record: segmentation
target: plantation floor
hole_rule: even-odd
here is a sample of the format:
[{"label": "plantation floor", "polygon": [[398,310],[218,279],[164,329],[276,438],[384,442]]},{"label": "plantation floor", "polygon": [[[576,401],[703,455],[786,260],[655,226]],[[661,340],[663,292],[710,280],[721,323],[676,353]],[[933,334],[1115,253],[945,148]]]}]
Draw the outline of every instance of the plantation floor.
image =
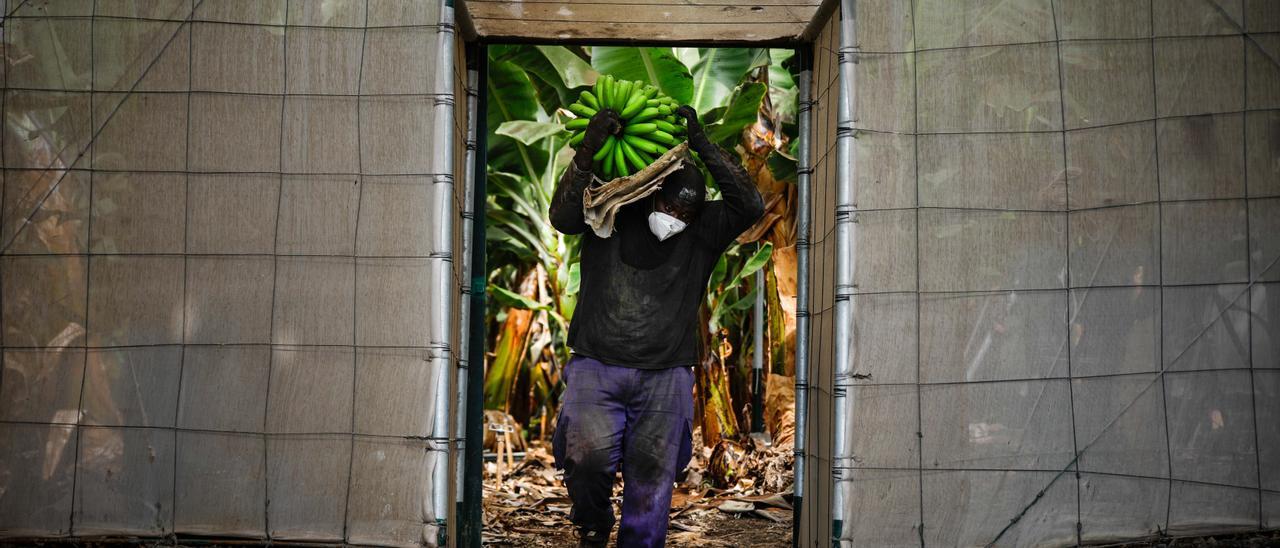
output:
[{"label": "plantation floor", "polygon": [[[733,547],[782,547],[791,545],[792,515],[788,493],[790,486],[790,452],[772,449],[734,453],[708,450],[694,458],[673,495],[667,546],[708,548]],[[571,503],[544,444],[535,444],[526,450],[524,458],[509,469],[492,462],[486,464],[484,494],[484,546],[544,548],[574,546],[577,542],[573,527],[568,518]],[[714,459],[729,459],[741,479],[723,488],[713,488],[712,470],[719,468],[707,464]],[[621,499],[621,482],[614,489],[615,516]]]},{"label": "plantation floor", "polygon": [[[786,547],[791,545],[792,527],[790,523],[775,523],[752,517],[737,517],[713,511],[703,517],[684,520],[696,524],[700,531],[682,531],[673,527],[668,533],[667,546],[686,548],[721,548],[740,547],[763,548]],[[561,519],[557,527],[513,528],[500,532],[486,530],[483,545],[495,547],[534,548],[559,548],[576,546],[577,540],[567,519]],[[616,542],[616,529],[610,545]]]}]

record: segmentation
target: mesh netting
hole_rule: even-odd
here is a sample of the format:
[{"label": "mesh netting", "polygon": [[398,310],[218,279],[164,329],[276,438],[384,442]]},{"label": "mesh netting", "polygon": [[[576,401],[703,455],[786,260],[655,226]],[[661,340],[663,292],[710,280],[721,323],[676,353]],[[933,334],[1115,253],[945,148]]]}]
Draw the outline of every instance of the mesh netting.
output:
[{"label": "mesh netting", "polygon": [[[452,28],[441,25],[440,2],[407,0],[281,1],[221,0],[8,0],[2,29],[5,44],[2,219],[3,361],[0,394],[0,535],[182,534],[413,545],[434,542],[437,517],[431,498],[432,474],[448,444],[432,431],[441,361],[455,341],[430,335],[429,311],[457,303],[433,303],[432,280],[452,273],[454,288],[462,285],[439,228],[460,218],[435,218],[432,193],[452,191],[463,147],[438,155],[433,133],[440,106],[466,105],[441,87],[436,68],[441,36],[452,37]],[[454,143],[465,142],[464,111],[453,120]]]},{"label": "mesh netting", "polygon": [[[1150,535],[1250,530],[1280,527],[1280,283],[1280,110],[1280,4],[1262,1],[1084,1],[950,2],[857,1],[855,48],[842,50],[838,13],[818,38],[814,74],[813,391],[808,500],[827,501],[832,474],[846,501],[837,535],[852,545],[1061,545]],[[845,210],[835,204],[836,135],[854,135],[854,203]],[[837,122],[838,63],[853,61],[855,121],[847,130]],[[835,248],[852,244],[854,278],[846,296],[835,280]],[[850,341],[834,340],[834,314],[841,299],[848,299],[853,325]],[[829,508],[820,505],[805,517],[813,539],[827,538]],[[834,345],[850,343],[851,377],[836,377]],[[836,428],[844,429],[850,453],[827,462]],[[853,242],[837,242],[834,229],[843,217],[853,222]],[[842,402],[850,409],[847,424],[822,424]]]}]

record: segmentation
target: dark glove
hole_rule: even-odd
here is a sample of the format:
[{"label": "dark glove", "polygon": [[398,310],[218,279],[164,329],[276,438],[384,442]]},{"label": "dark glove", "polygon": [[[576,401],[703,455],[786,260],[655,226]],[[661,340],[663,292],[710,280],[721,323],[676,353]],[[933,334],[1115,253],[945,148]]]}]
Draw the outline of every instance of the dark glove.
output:
[{"label": "dark glove", "polygon": [[621,120],[618,114],[610,109],[602,109],[592,116],[587,127],[582,141],[579,145],[575,159],[575,166],[584,171],[590,171],[592,163],[592,157],[603,145],[610,135],[616,135],[621,129]]},{"label": "dark glove", "polygon": [[698,119],[696,111],[690,105],[685,105],[678,108],[674,113],[686,119],[686,134],[691,148],[700,153],[708,149],[711,145],[705,134],[702,126]]}]

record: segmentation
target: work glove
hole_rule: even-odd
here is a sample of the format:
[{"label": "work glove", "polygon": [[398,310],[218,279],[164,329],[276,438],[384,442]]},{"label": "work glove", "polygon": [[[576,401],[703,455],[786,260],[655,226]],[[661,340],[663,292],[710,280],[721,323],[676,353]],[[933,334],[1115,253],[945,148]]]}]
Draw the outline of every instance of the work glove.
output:
[{"label": "work glove", "polygon": [[674,113],[686,119],[686,135],[691,148],[700,154],[710,149],[711,145],[705,134],[702,126],[698,119],[696,111],[690,105],[685,105],[678,108]]},{"label": "work glove", "polygon": [[590,119],[582,141],[579,145],[574,160],[576,167],[583,171],[590,171],[593,163],[593,155],[602,147],[609,136],[618,134],[622,130],[621,120],[618,114],[611,109],[601,109]]}]

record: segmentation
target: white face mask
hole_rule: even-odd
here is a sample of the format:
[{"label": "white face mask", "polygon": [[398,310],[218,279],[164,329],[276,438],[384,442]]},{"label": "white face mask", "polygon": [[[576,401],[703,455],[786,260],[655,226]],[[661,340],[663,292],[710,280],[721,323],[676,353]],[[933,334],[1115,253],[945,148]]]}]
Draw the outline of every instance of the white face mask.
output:
[{"label": "white face mask", "polygon": [[651,231],[660,241],[664,241],[685,229],[687,225],[682,221],[668,214],[654,210],[648,217],[648,223]]}]

